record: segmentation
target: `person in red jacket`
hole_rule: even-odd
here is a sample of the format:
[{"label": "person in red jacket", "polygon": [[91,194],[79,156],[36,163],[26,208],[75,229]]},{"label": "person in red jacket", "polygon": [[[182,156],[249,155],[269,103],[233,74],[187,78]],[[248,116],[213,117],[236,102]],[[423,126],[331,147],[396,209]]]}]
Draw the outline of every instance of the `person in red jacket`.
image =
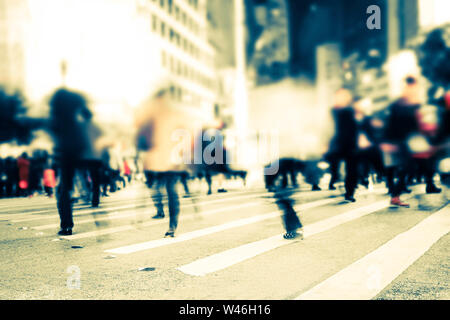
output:
[{"label": "person in red jacket", "polygon": [[19,192],[21,196],[27,196],[29,192],[28,189],[29,185],[29,181],[30,161],[28,160],[28,156],[25,152],[18,158],[17,162],[17,166],[19,171]]},{"label": "person in red jacket", "polygon": [[49,158],[43,172],[43,183],[45,191],[48,197],[52,197],[53,195],[53,191],[56,185],[55,171],[52,166],[51,164],[51,160]]}]

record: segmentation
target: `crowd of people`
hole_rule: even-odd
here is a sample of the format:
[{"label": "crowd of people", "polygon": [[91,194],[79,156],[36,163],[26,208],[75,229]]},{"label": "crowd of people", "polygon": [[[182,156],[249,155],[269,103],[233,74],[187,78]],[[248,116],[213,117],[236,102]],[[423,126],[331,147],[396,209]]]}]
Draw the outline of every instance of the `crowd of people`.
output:
[{"label": "crowd of people", "polygon": [[[174,237],[178,224],[180,203],[176,185],[181,181],[187,197],[190,195],[187,180],[191,177],[205,177],[209,185],[208,194],[211,194],[211,176],[217,174],[228,176],[240,176],[245,181],[246,171],[233,171],[226,162],[226,150],[223,144],[223,123],[198,129],[191,118],[171,102],[171,87],[166,85],[153,94],[137,111],[135,119],[137,157],[131,161],[112,152],[113,142],[105,138],[100,129],[92,120],[93,116],[84,95],[64,88],[57,90],[50,99],[50,114],[42,126],[53,138],[54,148],[53,153],[37,150],[30,156],[24,152],[18,159],[10,158],[0,159],[0,197],[29,197],[36,193],[44,193],[51,197],[56,193],[57,207],[60,217],[60,235],[71,235],[74,225],[72,211],[74,199],[81,198],[95,207],[99,206],[101,197],[126,185],[140,163],[157,212],[153,219],[164,218],[163,189],[168,196],[169,229],[164,236]],[[419,83],[415,77],[410,76],[405,79],[403,95],[384,109],[372,114],[365,109],[363,97],[353,96],[350,90],[344,88],[337,90],[331,111],[335,127],[335,133],[323,160],[329,163],[329,190],[336,190],[335,184],[340,180],[340,163],[345,162],[345,201],[355,202],[355,190],[359,184],[367,187],[371,177],[376,177],[374,181],[386,183],[393,206],[408,207],[400,198],[400,194],[411,192],[408,185],[425,180],[427,193],[438,193],[442,190],[436,186],[434,180],[438,160],[448,157],[450,100],[448,92],[441,97],[426,104],[421,100]],[[319,183],[325,170],[318,168],[317,161],[302,161],[294,159],[279,159],[280,172],[265,174],[266,188],[273,193],[275,201],[282,212],[286,239],[302,237],[302,222],[293,207],[294,202],[291,196],[296,190],[287,187],[287,174],[291,176],[292,185],[297,187],[296,172],[302,172],[306,182],[312,185],[312,190],[320,190]],[[200,138],[201,147],[196,149],[192,144],[180,146],[179,141],[173,138],[174,132],[186,132],[194,143]],[[186,154],[200,158],[193,161],[179,161]],[[283,184],[276,184],[277,176],[283,176]],[[434,108],[431,114],[426,109],[430,106]],[[212,140],[215,147],[206,146]],[[221,187],[218,191],[227,191]]]},{"label": "crowd of people", "polygon": [[[43,194],[51,198],[55,195],[55,189],[59,181],[59,175],[58,164],[54,156],[45,150],[34,150],[31,154],[24,152],[17,158],[12,157],[0,158],[0,198],[30,197]],[[77,167],[74,177],[73,189],[71,193],[72,203],[80,200],[86,203],[91,202],[94,207],[98,206],[100,196],[107,196],[111,193],[121,189],[131,182],[133,171],[129,165],[130,160],[124,159],[120,163],[111,161],[111,156],[107,147],[101,153],[100,161],[92,165],[98,169],[98,173],[88,170],[91,166],[81,167]],[[98,182],[99,195],[93,195],[93,182]]]},{"label": "crowd of people", "polygon": [[[349,89],[341,88],[336,93],[332,113],[336,133],[331,140],[329,149],[324,158],[329,164],[330,175],[329,190],[336,190],[335,184],[339,179],[340,162],[345,162],[345,201],[355,202],[355,191],[359,183],[367,187],[369,183],[369,176],[375,176],[378,183],[384,181],[391,199],[390,204],[397,207],[411,207],[408,203],[401,200],[400,196],[405,193],[411,193],[410,185],[417,183],[426,182],[426,194],[440,193],[442,190],[435,185],[438,161],[449,157],[450,119],[450,95],[448,91],[440,97],[431,99],[426,104],[421,98],[418,78],[409,75],[405,80],[402,96],[385,108],[374,114],[367,113],[362,105],[363,97],[354,97]],[[285,239],[292,239],[302,235],[302,225],[294,210],[290,194],[275,191],[276,202],[284,213]]]}]

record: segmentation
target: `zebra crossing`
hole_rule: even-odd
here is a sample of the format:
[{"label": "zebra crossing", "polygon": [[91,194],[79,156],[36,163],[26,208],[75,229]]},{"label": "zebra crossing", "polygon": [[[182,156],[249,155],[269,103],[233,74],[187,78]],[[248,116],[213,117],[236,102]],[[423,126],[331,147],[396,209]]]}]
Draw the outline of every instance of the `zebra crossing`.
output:
[{"label": "zebra crossing", "polygon": [[[340,191],[320,191],[298,190],[294,195],[296,202],[295,208],[304,223],[304,240],[284,240],[282,234],[281,213],[275,204],[271,194],[262,188],[231,190],[227,193],[208,195],[197,193],[189,198],[180,197],[181,207],[178,230],[175,238],[162,238],[168,226],[168,219],[155,220],[150,218],[156,213],[148,193],[144,186],[133,186],[118,192],[102,202],[100,208],[91,208],[84,204],[74,206],[74,235],[59,237],[55,235],[59,225],[59,220],[54,199],[39,197],[32,199],[9,199],[0,201],[0,225],[3,230],[15,230],[22,237],[26,236],[36,241],[49,242],[57,240],[82,246],[87,254],[118,257],[107,263],[120,263],[120,257],[129,257],[126,263],[142,261],[152,256],[163,257],[165,252],[172,257],[163,270],[171,274],[175,271],[178,278],[194,286],[196,282],[216,287],[210,293],[219,292],[220,278],[244,276],[250,279],[261,271],[253,273],[255,265],[258,271],[261,262],[277,265],[273,257],[285,252],[290,253],[279,260],[294,264],[297,255],[305,255],[311,243],[334,234],[341,235],[353,224],[371,228],[365,221],[374,221],[377,216],[385,223],[391,219],[397,221],[400,215],[414,218],[410,226],[398,227],[400,232],[376,248],[372,248],[354,261],[350,261],[333,275],[330,270],[314,276],[315,283],[306,282],[296,288],[289,288],[282,299],[372,299],[417,260],[450,231],[450,213],[447,197],[436,198],[436,206],[430,211],[418,211],[413,195],[409,196],[413,208],[391,209],[386,188],[380,185],[373,190],[357,190],[357,203],[344,203]],[[374,264],[381,275],[376,286],[367,285],[368,278],[367,269]],[[357,247],[358,239],[349,234],[348,242]],[[419,192],[423,186],[417,186],[413,194]],[[258,280],[262,284],[272,280]],[[177,294],[182,295],[184,290],[178,290]],[[343,245],[336,242],[329,246]],[[285,268],[296,270],[293,265]],[[265,298],[272,298],[266,293]]]}]

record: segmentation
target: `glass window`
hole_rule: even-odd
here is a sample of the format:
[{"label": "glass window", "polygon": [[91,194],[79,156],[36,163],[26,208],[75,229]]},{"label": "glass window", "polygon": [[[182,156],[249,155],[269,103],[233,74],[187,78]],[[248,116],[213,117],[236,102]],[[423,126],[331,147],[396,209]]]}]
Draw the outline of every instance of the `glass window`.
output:
[{"label": "glass window", "polygon": [[165,27],[165,23],[163,22],[161,22],[161,36],[164,37],[166,32]]},{"label": "glass window", "polygon": [[160,4],[161,8],[164,8],[165,2],[165,0],[160,0]]},{"label": "glass window", "polygon": [[157,27],[158,23],[157,19],[159,19],[154,15],[152,15],[152,29],[155,33],[157,31]]}]

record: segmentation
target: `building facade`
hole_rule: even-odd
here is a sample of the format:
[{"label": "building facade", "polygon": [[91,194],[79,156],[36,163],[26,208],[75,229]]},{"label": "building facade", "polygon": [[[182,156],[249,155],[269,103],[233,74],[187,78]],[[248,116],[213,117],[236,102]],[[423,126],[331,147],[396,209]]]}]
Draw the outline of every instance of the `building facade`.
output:
[{"label": "building facade", "polygon": [[138,6],[140,14],[148,17],[149,25],[155,45],[154,49],[159,51],[159,62],[162,69],[162,73],[168,77],[173,84],[171,95],[179,104],[198,111],[210,118],[213,116],[214,105],[217,99],[217,92],[218,88],[216,66],[216,57],[217,49],[209,42],[209,31],[210,27],[206,0],[148,0],[139,2]]},{"label": "building facade", "polygon": [[103,122],[132,122],[133,109],[143,101],[159,86],[168,81],[172,82],[171,93],[176,103],[203,117],[212,117],[217,88],[214,60],[216,51],[208,40],[208,20],[205,0],[92,0],[88,1],[68,0],[0,0],[0,11],[1,36],[0,43],[0,84],[21,90],[31,105],[44,110],[49,95],[57,88],[63,85],[84,92],[88,95],[94,109]]}]

